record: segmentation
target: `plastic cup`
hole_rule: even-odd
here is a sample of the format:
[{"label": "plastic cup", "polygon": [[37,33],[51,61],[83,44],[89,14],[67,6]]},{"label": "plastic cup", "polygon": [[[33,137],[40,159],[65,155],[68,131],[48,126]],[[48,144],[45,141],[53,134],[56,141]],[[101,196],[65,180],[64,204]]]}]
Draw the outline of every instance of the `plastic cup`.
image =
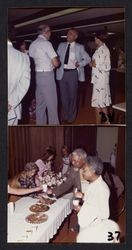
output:
[{"label": "plastic cup", "polygon": [[43,184],[42,186],[43,188],[43,192],[47,192],[47,184]]},{"label": "plastic cup", "polygon": [[78,206],[79,204],[79,200],[73,200],[73,204],[74,206]]}]

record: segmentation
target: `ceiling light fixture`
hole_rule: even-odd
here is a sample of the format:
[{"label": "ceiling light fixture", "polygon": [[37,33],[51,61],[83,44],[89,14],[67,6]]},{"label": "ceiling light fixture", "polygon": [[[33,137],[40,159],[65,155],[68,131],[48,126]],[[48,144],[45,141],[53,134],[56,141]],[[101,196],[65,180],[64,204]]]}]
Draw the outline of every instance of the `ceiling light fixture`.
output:
[{"label": "ceiling light fixture", "polygon": [[25,22],[14,25],[16,29],[17,28],[18,28],[28,25],[42,21],[47,20],[53,18],[54,18],[65,15],[77,12],[88,8],[70,8],[68,9],[64,9],[66,10],[59,11],[55,13],[50,14],[42,17],[37,18],[32,20],[26,21]]},{"label": "ceiling light fixture", "polygon": [[[101,26],[107,24],[107,25],[112,24],[122,23],[125,22],[125,19],[121,19],[123,20],[110,21],[103,23],[105,22],[102,23],[90,24],[79,26],[74,26],[74,28],[83,28],[94,27]],[[32,33],[23,35],[20,35],[16,36],[17,38],[24,37],[32,36],[37,35],[37,32]],[[52,32],[64,31],[69,29],[69,26],[68,28],[58,29],[52,30]]]}]

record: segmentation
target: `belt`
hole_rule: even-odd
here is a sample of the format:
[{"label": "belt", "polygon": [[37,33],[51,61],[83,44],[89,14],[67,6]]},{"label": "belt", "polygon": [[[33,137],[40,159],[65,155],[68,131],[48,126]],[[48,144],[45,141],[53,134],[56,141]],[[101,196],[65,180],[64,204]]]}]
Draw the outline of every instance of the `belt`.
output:
[{"label": "belt", "polygon": [[78,69],[76,68],[74,69],[64,69],[64,71],[74,71]]},{"label": "belt", "polygon": [[37,70],[35,71],[39,73],[40,72],[51,72],[53,70],[48,71],[50,70]]}]

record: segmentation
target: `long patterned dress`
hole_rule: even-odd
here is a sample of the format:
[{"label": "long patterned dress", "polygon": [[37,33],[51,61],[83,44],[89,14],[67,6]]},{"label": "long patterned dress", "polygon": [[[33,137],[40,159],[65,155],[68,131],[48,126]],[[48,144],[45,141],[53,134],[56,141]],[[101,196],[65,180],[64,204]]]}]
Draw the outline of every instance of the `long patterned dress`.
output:
[{"label": "long patterned dress", "polygon": [[110,59],[110,53],[108,47],[103,43],[95,52],[93,55],[92,60],[95,60],[96,66],[97,67],[92,67],[92,72],[91,83],[93,83],[93,89],[91,105],[92,107],[103,108],[109,106],[111,103],[111,99],[109,83],[109,74],[111,66]]}]

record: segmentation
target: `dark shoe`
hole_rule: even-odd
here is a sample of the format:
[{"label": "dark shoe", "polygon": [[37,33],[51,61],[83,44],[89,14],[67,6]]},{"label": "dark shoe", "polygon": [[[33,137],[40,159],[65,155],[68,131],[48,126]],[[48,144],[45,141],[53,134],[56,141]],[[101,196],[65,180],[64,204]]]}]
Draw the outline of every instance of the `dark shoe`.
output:
[{"label": "dark shoe", "polygon": [[106,118],[105,113],[101,112],[98,113],[101,115],[101,123],[103,123],[107,121],[107,116]]},{"label": "dark shoe", "polygon": [[62,119],[61,124],[67,124],[68,121],[67,120],[63,120]]},{"label": "dark shoe", "polygon": [[111,124],[110,123],[108,116],[103,112],[98,113],[101,115],[101,123],[107,124]]},{"label": "dark shoe", "polygon": [[73,124],[74,121],[67,121],[67,124]]},{"label": "dark shoe", "polygon": [[110,124],[111,123],[115,122],[114,121],[114,113],[110,114],[109,112],[108,116]]}]

